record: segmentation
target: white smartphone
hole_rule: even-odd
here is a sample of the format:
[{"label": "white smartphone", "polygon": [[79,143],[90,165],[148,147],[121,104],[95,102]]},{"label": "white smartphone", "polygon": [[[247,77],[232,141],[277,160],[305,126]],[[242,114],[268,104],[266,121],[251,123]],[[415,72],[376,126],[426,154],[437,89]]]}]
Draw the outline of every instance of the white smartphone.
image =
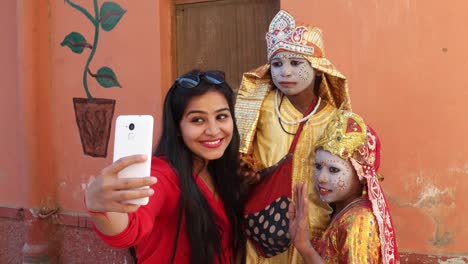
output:
[{"label": "white smartphone", "polygon": [[[153,125],[154,121],[152,115],[121,115],[116,118],[113,162],[114,162],[123,157],[138,154],[143,154],[147,156],[147,160],[142,163],[136,163],[124,169],[118,173],[118,177],[123,178],[127,178],[146,177],[150,176],[152,151]],[[146,205],[149,200],[148,196],[145,198],[135,199],[127,201],[127,203],[141,205]],[[149,188],[149,186],[145,186],[144,188]]]}]

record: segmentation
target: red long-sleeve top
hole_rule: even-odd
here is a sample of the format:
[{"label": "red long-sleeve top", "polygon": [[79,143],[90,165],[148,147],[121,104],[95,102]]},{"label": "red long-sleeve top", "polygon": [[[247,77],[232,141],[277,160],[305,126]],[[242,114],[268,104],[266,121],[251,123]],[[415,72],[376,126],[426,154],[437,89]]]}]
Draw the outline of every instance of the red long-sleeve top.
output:
[{"label": "red long-sleeve top", "polygon": [[[132,246],[136,246],[136,252],[139,263],[168,263],[173,249],[177,226],[177,218],[178,214],[177,205],[180,193],[179,181],[170,165],[163,159],[156,157],[152,157],[151,175],[157,177],[158,182],[150,187],[154,189],[154,195],[150,197],[149,202],[146,206],[141,206],[136,212],[128,214],[129,223],[126,229],[122,232],[114,236],[107,236],[94,227],[95,232],[110,246],[123,248]],[[221,199],[216,199],[209,189],[199,177],[194,178],[198,186],[212,208],[214,212],[218,215],[219,222],[217,224],[221,230],[222,256],[222,263],[232,263],[233,255],[231,244],[232,232],[230,223],[225,213],[224,206]],[[175,255],[174,263],[179,264],[184,264],[189,263],[190,251],[190,245],[186,231],[185,220],[185,216],[183,213],[180,232]]]}]

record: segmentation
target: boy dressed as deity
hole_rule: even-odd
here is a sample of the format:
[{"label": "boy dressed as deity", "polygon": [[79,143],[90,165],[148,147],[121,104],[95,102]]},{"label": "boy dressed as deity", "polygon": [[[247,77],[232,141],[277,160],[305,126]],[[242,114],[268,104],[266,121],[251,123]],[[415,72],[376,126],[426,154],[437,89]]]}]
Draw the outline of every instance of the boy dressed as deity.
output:
[{"label": "boy dressed as deity", "polygon": [[291,242],[288,232],[288,207],[292,199],[292,188],[298,182],[303,182],[308,194],[306,204],[309,213],[306,217],[310,227],[308,231],[311,239],[315,241],[320,239],[330,220],[331,207],[325,202],[321,201],[314,187],[314,179],[307,176],[312,174],[313,167],[310,161],[314,159],[314,146],[339,107],[343,105],[343,109],[351,109],[346,79],[326,57],[321,30],[313,26],[296,24],[295,18],[282,9],[272,20],[266,35],[268,63],[250,72],[244,73],[236,101],[236,111],[237,123],[241,138],[240,152],[242,161],[247,166],[245,175],[259,175],[251,178],[259,181],[251,185],[244,213],[244,233],[248,236],[247,255],[247,263],[265,264],[281,264],[302,263],[302,258]]}]

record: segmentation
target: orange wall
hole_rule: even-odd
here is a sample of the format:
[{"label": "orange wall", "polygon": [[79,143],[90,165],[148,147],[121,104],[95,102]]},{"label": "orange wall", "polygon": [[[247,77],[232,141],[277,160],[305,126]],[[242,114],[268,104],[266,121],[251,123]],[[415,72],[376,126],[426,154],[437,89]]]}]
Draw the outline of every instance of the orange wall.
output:
[{"label": "orange wall", "polygon": [[17,33],[16,5],[15,1],[6,1],[0,9],[0,35],[2,40],[0,46],[0,80],[2,80],[0,87],[0,144],[2,151],[0,151],[0,204],[6,206],[16,206],[22,199],[22,184],[19,176],[21,173],[20,166],[21,162],[20,155],[20,128],[19,113],[20,107],[17,102],[19,93],[18,88]]},{"label": "orange wall", "polygon": [[299,0],[293,1],[282,1],[281,8],[288,10],[301,21],[319,26],[323,30],[327,55],[349,79],[353,110],[360,114],[379,132],[383,145],[382,172],[386,178],[383,185],[390,203],[396,226],[399,245],[403,251],[439,254],[466,254],[468,246],[468,225],[466,221],[468,214],[466,202],[468,190],[468,143],[466,136],[468,129],[468,109],[465,104],[468,100],[468,81],[464,80],[468,66],[468,28],[466,24],[467,1],[455,0],[443,4],[439,1],[412,1],[406,0],[384,1],[362,0],[345,0],[322,1]]},{"label": "orange wall", "polygon": [[[3,82],[0,91],[0,127],[2,131],[0,141],[3,150],[0,154],[0,207],[59,207],[66,211],[82,211],[82,190],[90,175],[97,173],[103,166],[111,162],[113,149],[113,124],[106,158],[94,158],[83,154],[72,102],[73,97],[86,97],[82,83],[83,68],[91,50],[87,49],[81,54],[76,54],[60,44],[66,35],[73,31],[79,32],[92,44],[94,28],[85,16],[63,1],[29,0],[5,1],[0,9],[0,32],[2,39],[0,46],[0,78]],[[110,66],[115,72],[122,88],[103,89],[93,78],[88,77],[89,88],[95,98],[116,99],[114,119],[120,114],[152,114],[155,118],[155,140],[160,131],[162,99],[173,78],[170,48],[170,1],[132,1],[114,0],[127,11],[115,28],[111,32],[100,31],[99,46],[90,67],[95,73],[101,66]],[[81,5],[93,14],[92,0],[75,2]]]},{"label": "orange wall", "polygon": [[[73,110],[72,97],[85,97],[82,81],[82,71],[89,51],[76,55],[66,48],[59,46],[65,35],[72,31],[79,31],[89,40],[93,39],[93,27],[83,15],[62,2],[53,2],[51,9],[52,72],[54,77],[52,83],[55,100],[59,103],[54,106],[54,123],[56,143],[53,155],[61,158],[55,170],[58,176],[59,199],[62,206],[67,209],[81,209],[82,197],[82,189],[87,181],[89,175],[97,173],[102,166],[111,162],[113,150],[113,133],[115,118],[121,114],[152,114],[155,118],[155,136],[159,135],[161,118],[161,106],[162,98],[169,84],[167,79],[172,79],[170,68],[166,68],[166,63],[162,58],[169,59],[164,35],[165,29],[161,30],[161,20],[158,15],[166,1],[145,1],[114,1],[127,10],[117,26],[110,32],[100,31],[100,43],[93,61],[90,66],[95,72],[100,66],[108,65],[115,71],[122,88],[103,89],[93,79],[88,79],[93,97],[116,99],[116,104],[107,158],[95,158],[83,155]],[[88,10],[92,10],[92,1],[80,1]]]}]

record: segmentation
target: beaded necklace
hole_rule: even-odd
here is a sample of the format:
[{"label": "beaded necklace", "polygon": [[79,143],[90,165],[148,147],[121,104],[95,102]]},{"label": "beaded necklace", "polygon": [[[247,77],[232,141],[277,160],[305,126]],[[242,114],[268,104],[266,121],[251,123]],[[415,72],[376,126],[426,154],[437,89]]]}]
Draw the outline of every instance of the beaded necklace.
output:
[{"label": "beaded necklace", "polygon": [[[293,135],[293,136],[297,133],[293,133],[288,131],[284,128],[283,123],[291,125],[294,122],[289,122],[284,120],[284,119],[280,114],[280,109],[283,102],[284,96],[281,96],[281,99],[278,106],[277,99],[277,95],[278,93],[276,89],[275,100],[275,109],[278,116],[278,121],[282,130],[287,134],[289,135]],[[300,121],[297,123],[303,122],[307,122],[310,117],[315,113],[320,105],[321,100],[320,96],[317,101],[314,103],[316,103],[313,110],[312,110],[310,114],[303,118],[297,121]]]},{"label": "beaded necklace", "polygon": [[291,125],[298,124],[309,119],[310,117],[316,113],[319,107],[321,102],[321,98],[319,96],[317,103],[312,111],[306,116],[301,119],[292,121],[288,121],[284,119],[279,110],[278,99],[278,89],[276,89],[275,94],[275,101],[274,99],[275,110],[278,117],[282,122],[288,125]]}]

